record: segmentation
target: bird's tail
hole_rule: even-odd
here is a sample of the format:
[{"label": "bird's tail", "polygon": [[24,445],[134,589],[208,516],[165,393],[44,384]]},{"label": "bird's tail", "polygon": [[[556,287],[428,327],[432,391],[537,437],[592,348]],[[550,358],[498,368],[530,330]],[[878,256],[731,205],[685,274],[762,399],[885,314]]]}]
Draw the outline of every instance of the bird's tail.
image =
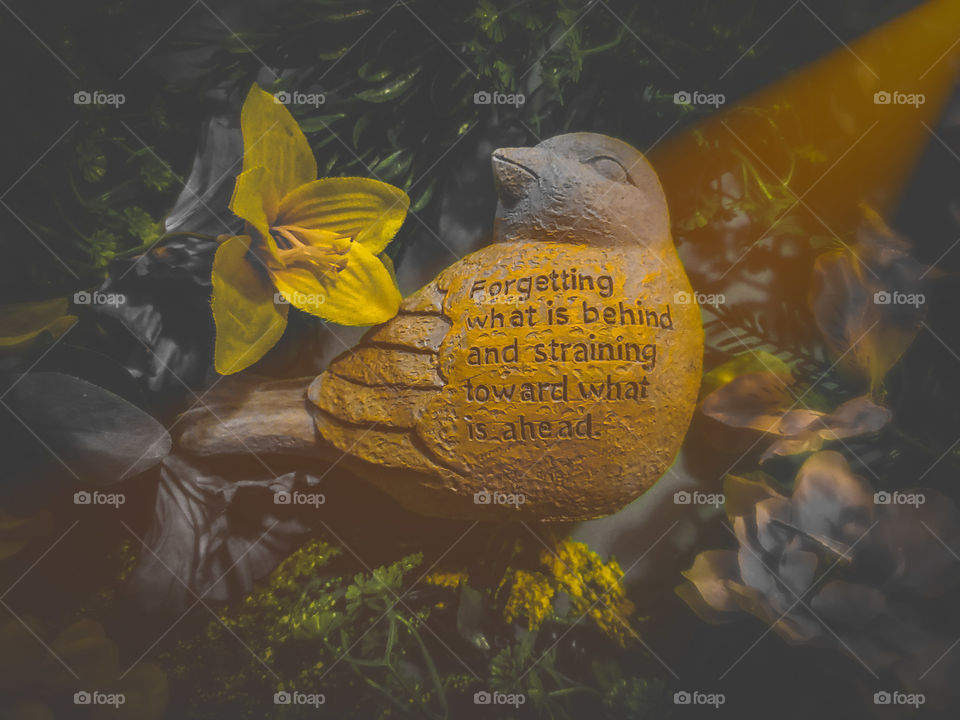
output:
[{"label": "bird's tail", "polygon": [[301,378],[275,380],[253,377],[230,377],[222,380],[209,391],[198,396],[192,407],[181,416],[174,427],[175,445],[179,452],[198,457],[257,454],[310,455],[322,454],[324,445],[317,434],[307,390],[315,376]]}]

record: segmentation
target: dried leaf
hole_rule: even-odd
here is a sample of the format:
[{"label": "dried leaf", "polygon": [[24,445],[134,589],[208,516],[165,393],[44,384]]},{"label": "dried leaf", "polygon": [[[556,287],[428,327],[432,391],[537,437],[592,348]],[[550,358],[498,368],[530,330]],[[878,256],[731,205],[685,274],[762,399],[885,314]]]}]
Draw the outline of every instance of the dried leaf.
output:
[{"label": "dried leaf", "polygon": [[790,436],[796,435],[820,417],[822,413],[802,408],[790,409],[796,402],[781,376],[769,371],[743,374],[709,394],[701,404],[701,411],[708,416],[731,427],[748,428],[771,434]]},{"label": "dried leaf", "polygon": [[0,351],[16,350],[25,347],[45,331],[55,338],[67,331],[77,320],[76,316],[67,315],[68,299],[64,297],[37,302],[15,304],[0,307]]},{"label": "dried leaf", "polygon": [[792,455],[819,450],[825,441],[836,440],[879,431],[893,418],[890,410],[873,402],[869,397],[865,395],[845,402],[833,412],[818,418],[798,434],[777,440],[764,453],[761,462],[776,456]]},{"label": "dried leaf", "polygon": [[736,550],[712,550],[698,554],[691,568],[682,573],[696,588],[703,600],[713,609],[720,612],[734,612],[739,610],[739,604],[728,588],[727,581],[732,580],[739,580],[739,571]]}]

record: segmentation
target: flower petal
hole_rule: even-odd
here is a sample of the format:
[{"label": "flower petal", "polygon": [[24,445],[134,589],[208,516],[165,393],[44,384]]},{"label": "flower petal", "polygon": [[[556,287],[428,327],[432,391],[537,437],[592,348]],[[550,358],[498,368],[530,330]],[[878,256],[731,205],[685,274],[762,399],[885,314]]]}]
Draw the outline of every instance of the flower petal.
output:
[{"label": "flower petal", "polygon": [[292,305],[304,311],[342,325],[372,325],[384,322],[397,314],[401,297],[395,282],[380,258],[358,243],[351,243],[348,250],[339,258],[346,265],[338,271],[334,265],[324,267],[318,264],[301,261],[292,262],[284,269],[273,269],[271,273],[277,288]]},{"label": "flower petal", "polygon": [[274,97],[254,83],[249,91],[241,112],[241,126],[244,144],[243,172],[258,167],[268,167],[272,171],[278,198],[282,197],[298,186],[313,180],[317,177],[316,162],[309,144],[296,121],[284,105],[276,101]]},{"label": "flower petal", "polygon": [[237,178],[230,204],[231,211],[254,227],[271,250],[276,254],[276,245],[270,234],[270,226],[276,216],[278,203],[274,179],[270,170],[264,167],[254,167],[241,173]]},{"label": "flower petal", "polygon": [[382,182],[367,178],[323,178],[299,187],[283,197],[280,203],[278,224],[333,231],[339,235],[352,238],[374,254],[379,254],[396,234],[404,221],[409,205],[409,198],[403,190]]},{"label": "flower petal", "polygon": [[251,240],[248,236],[226,238],[217,251],[214,260],[212,278],[213,289],[212,308],[216,327],[215,366],[218,372],[225,375],[239,372],[260,359],[281,337],[286,326],[288,305],[274,303],[274,290],[263,273],[253,266],[247,255]]}]

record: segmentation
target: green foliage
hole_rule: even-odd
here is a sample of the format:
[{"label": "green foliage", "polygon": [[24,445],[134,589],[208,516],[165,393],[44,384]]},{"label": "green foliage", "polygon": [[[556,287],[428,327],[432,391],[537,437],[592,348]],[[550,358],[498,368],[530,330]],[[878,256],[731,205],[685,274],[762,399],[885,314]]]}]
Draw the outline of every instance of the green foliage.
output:
[{"label": "green foliage", "polygon": [[[339,548],[315,540],[287,559],[272,575],[269,585],[250,596],[239,611],[223,613],[221,621],[209,624],[206,637],[182,643],[177,655],[183,680],[201,689],[201,700],[188,717],[205,717],[203,706],[228,708],[240,718],[274,716],[273,693],[283,690],[325,694],[327,708],[338,708],[345,716],[380,717],[386,707],[424,717],[443,717],[445,684],[440,679],[418,626],[431,614],[428,607],[412,613],[398,600],[406,576],[421,564],[421,556],[412,555],[369,573],[357,573],[351,578],[323,573],[340,554]],[[231,634],[241,638],[262,662],[258,663],[245,654],[237,656]],[[212,675],[199,684],[193,674],[208,666]],[[196,662],[195,652],[200,657],[216,656],[216,663]]]},{"label": "green foliage", "polygon": [[[466,135],[479,125],[518,131],[530,140],[571,129],[597,129],[645,148],[675,121],[705,113],[672,104],[679,76],[692,86],[709,87],[716,79],[716,59],[748,54],[724,85],[729,100],[757,87],[757,73],[740,72],[749,67],[772,79],[825,51],[835,41],[811,16],[803,48],[756,41],[771,23],[768,11],[750,0],[714,5],[692,1],[646,5],[622,1],[586,6],[578,0],[514,2],[492,0],[457,5],[426,0],[364,4],[349,0],[299,0],[273,10],[269,22],[238,26],[216,38],[202,29],[203,8],[196,8],[182,19],[181,30],[157,42],[155,28],[170,25],[169,8],[142,0],[126,1],[56,13],[24,8],[23,20],[89,87],[79,87],[29,34],[15,32],[8,50],[33,66],[28,78],[8,69],[12,96],[29,98],[3,148],[11,168],[29,171],[5,201],[44,243],[28,244],[29,273],[9,274],[8,292],[17,299],[66,293],[93,284],[116,256],[143,248],[143,241],[109,210],[138,207],[157,222],[171,206],[193,155],[199,123],[212,109],[200,100],[210,88],[227,88],[237,98],[265,66],[284,71],[276,87],[324,94],[323,106],[292,106],[310,135],[322,172],[346,176],[371,173],[410,192],[414,214],[435,212],[436,189],[476,150]],[[860,1],[842,8],[817,7],[818,14],[841,36],[850,37],[909,5],[908,0]],[[31,166],[64,129],[57,121],[74,91],[99,87],[127,95],[121,107],[69,106],[77,123],[36,167]],[[481,90],[524,93],[527,102],[515,113],[473,103],[473,94]],[[395,257],[422,225],[414,219],[390,251]],[[189,72],[162,72],[183,63],[201,52],[205,62],[188,61]],[[11,231],[24,232],[15,219],[9,217]],[[707,218],[719,208],[705,208]]]},{"label": "green foliage", "polygon": [[[313,539],[283,562],[262,586],[235,609],[225,611],[198,636],[183,640],[165,659],[181,685],[190,688],[184,718],[204,718],[215,709],[242,718],[298,716],[295,708],[274,707],[273,693],[283,691],[325,694],[324,710],[340,717],[465,718],[484,709],[473,705],[474,692],[522,693],[526,699],[517,717],[580,718],[589,709],[599,718],[643,717],[662,689],[660,681],[633,679],[625,669],[637,650],[620,651],[615,643],[579,629],[580,612],[575,611],[532,632],[504,621],[492,587],[476,592],[462,583],[462,575],[441,573],[422,577],[423,555],[414,552],[382,567],[353,572],[356,562],[331,543]],[[575,631],[581,645],[591,637],[598,643],[587,664],[570,656],[564,638]],[[252,655],[236,650],[239,637]]]}]

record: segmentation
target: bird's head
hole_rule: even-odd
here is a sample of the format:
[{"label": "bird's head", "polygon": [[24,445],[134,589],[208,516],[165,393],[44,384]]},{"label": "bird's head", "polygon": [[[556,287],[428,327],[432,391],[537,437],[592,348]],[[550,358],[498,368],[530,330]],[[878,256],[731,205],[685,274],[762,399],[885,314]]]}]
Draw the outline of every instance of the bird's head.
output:
[{"label": "bird's head", "polygon": [[669,240],[669,218],[664,194],[655,172],[643,155],[627,143],[601,134],[581,132],[552,137],[531,148],[502,148],[493,152],[492,161],[499,199],[494,238],[499,241],[532,237],[548,241],[582,242],[616,244],[632,241],[647,244]]}]

